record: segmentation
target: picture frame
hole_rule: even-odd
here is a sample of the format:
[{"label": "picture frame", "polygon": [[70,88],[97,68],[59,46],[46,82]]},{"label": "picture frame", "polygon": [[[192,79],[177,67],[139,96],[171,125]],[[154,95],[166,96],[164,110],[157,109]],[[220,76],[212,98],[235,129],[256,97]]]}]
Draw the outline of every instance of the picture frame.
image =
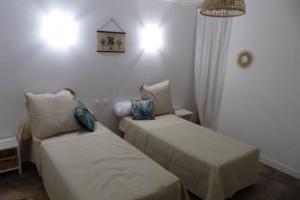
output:
[{"label": "picture frame", "polygon": [[126,34],[125,32],[121,32],[103,31],[97,31],[97,52],[101,52],[120,53],[125,53],[126,51]]}]

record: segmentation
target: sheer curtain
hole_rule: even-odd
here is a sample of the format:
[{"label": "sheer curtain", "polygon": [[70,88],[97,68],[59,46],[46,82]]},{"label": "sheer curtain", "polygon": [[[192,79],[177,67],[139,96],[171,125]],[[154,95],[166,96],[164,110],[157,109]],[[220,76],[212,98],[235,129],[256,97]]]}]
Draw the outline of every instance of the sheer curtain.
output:
[{"label": "sheer curtain", "polygon": [[198,14],[197,27],[195,58],[195,92],[199,118],[202,125],[209,128],[216,129],[218,122],[218,115],[220,107],[223,87],[226,70],[229,45],[232,22],[230,18],[216,18],[206,17]]}]

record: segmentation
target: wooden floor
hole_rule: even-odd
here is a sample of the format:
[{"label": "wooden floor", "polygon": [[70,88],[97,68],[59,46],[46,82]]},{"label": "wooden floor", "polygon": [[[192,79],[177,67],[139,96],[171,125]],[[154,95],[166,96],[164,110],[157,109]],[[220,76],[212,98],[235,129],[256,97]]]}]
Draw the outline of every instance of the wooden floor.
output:
[{"label": "wooden floor", "polygon": [[[259,174],[256,185],[245,189],[239,192],[232,198],[229,200],[296,200],[300,199],[300,180],[291,177],[271,168],[263,165],[261,165]],[[20,176],[16,172],[12,172],[0,175],[0,200],[49,200],[44,190],[41,179],[39,177],[34,166],[30,164],[26,164],[24,167],[24,174]],[[191,194],[190,194],[191,200],[200,200]]]}]

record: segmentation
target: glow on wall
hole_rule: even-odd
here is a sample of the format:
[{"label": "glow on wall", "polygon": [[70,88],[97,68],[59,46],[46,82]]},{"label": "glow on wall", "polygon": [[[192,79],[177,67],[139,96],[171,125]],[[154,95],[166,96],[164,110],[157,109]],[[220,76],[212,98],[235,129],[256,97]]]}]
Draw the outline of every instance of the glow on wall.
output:
[{"label": "glow on wall", "polygon": [[42,27],[41,31],[42,37],[47,43],[48,45],[53,47],[64,48],[72,46],[76,44],[77,39],[78,29],[77,24],[72,15],[69,14],[64,12],[58,11],[54,11],[47,15],[42,18]]},{"label": "glow on wall", "polygon": [[161,29],[158,25],[152,24],[148,24],[150,25],[146,25],[141,31],[141,45],[143,49],[144,50],[148,52],[154,53],[161,49],[163,46],[163,34]]}]

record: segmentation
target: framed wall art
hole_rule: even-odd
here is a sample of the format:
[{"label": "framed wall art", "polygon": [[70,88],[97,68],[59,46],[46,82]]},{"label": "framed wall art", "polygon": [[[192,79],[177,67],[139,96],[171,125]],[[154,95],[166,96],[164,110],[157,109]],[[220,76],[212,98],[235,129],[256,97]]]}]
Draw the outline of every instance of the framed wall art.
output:
[{"label": "framed wall art", "polygon": [[[125,32],[119,24],[114,18],[111,18],[105,22],[100,28],[97,32],[97,52],[102,52],[121,53],[125,53],[126,49],[126,34]],[[115,31],[116,27],[119,31]],[[113,25],[114,27],[110,26],[108,25]],[[114,31],[111,30],[112,28]]]},{"label": "framed wall art", "polygon": [[125,53],[126,49],[126,44],[125,37],[126,33],[124,32],[120,32],[102,31],[97,31],[97,52],[106,52],[121,53]]}]

